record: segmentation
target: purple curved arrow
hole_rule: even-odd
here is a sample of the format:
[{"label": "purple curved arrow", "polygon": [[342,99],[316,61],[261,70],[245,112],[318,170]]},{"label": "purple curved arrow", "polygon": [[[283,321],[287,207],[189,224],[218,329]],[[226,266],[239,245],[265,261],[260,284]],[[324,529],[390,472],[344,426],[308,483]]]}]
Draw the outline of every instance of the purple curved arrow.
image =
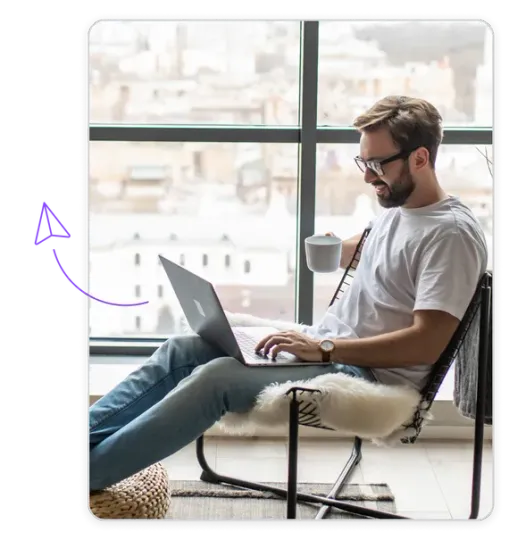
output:
[{"label": "purple curved arrow", "polygon": [[[64,240],[68,242],[74,238],[74,234],[69,226],[65,222],[49,201],[42,201],[35,222],[35,227],[32,233],[32,248],[38,248],[43,247],[48,244],[53,240]],[[76,292],[99,302],[113,306],[131,307],[136,306],[141,306],[148,303],[148,301],[134,304],[120,304],[113,302],[109,302],[93,296],[84,289],[81,286],[72,276],[61,257],[57,246],[50,246],[48,250],[58,272],[64,281]]]},{"label": "purple curved arrow", "polygon": [[137,304],[116,304],[112,302],[107,302],[93,296],[84,289],[82,289],[80,285],[71,275],[60,256],[57,246],[49,246],[49,253],[53,262],[54,262],[58,272],[64,281],[77,292],[104,304],[107,304],[111,306],[126,306],[124,307],[141,306],[144,304],[148,304],[148,302],[140,302]]}]

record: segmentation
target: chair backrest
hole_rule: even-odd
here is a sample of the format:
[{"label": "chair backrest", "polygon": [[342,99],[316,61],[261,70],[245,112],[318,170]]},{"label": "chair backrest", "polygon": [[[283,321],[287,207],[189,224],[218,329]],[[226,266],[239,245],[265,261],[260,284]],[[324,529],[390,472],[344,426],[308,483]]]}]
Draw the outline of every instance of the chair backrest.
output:
[{"label": "chair backrest", "polygon": [[[421,400],[410,423],[404,426],[406,434],[400,441],[406,444],[415,443],[421,431],[428,412],[445,377],[464,343],[468,332],[474,330],[473,323],[481,304],[483,287],[487,287],[491,290],[491,273],[486,272],[481,279],[470,303],[459,325],[449,343],[433,367],[426,383],[421,392]],[[353,256],[341,279],[339,284],[330,302],[330,307],[347,290],[354,278],[356,269],[359,263],[363,247],[371,229],[366,229],[363,234],[357,246]]]},{"label": "chair backrest", "polygon": [[491,291],[491,273],[487,272],[482,276],[470,303],[461,321],[447,346],[436,363],[435,363],[426,383],[421,392],[421,401],[414,414],[412,421],[404,427],[412,434],[400,439],[404,443],[414,443],[417,439],[421,432],[426,416],[433,403],[438,391],[454,361],[458,356],[459,351],[466,342],[466,338],[469,332],[476,332],[476,326],[480,324],[480,317],[476,317],[481,311],[481,304],[483,300],[483,288],[488,287]]},{"label": "chair backrest", "polygon": [[345,292],[352,282],[354,278],[356,270],[360,260],[362,250],[366,240],[371,230],[370,228],[366,228],[363,233],[360,240],[357,245],[353,256],[350,262],[344,272],[336,290],[329,304],[329,307]]}]

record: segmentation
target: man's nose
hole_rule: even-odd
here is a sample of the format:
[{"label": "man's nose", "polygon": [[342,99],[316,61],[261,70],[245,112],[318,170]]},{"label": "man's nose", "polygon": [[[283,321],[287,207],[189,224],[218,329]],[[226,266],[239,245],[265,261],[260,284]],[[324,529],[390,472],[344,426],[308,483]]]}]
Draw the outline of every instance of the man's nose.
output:
[{"label": "man's nose", "polygon": [[366,167],[366,171],[364,173],[364,181],[369,184],[370,184],[378,178],[378,177],[371,169],[367,168]]}]

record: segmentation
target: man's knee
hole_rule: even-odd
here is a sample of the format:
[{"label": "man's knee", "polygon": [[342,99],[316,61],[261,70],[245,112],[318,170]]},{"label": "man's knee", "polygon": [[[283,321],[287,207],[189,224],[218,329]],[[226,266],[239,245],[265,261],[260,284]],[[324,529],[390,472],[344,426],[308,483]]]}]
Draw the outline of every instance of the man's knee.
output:
[{"label": "man's knee", "polygon": [[178,335],[168,338],[159,348],[152,357],[151,360],[159,363],[161,362],[165,364],[170,360],[170,357],[175,356],[182,358],[187,361],[187,357],[190,355],[195,355],[203,349],[206,349],[211,346],[198,335],[194,334],[189,335]]},{"label": "man's knee", "polygon": [[199,335],[195,334],[180,334],[171,337],[163,344],[167,346],[173,345],[171,344],[176,345],[184,347],[198,347],[206,343]]},{"label": "man's knee", "polygon": [[254,384],[250,377],[253,373],[251,369],[232,357],[220,357],[204,365],[200,366],[193,371],[193,376],[196,377],[195,381],[200,390],[220,398],[223,402],[224,408],[224,412],[228,411],[241,413],[250,410],[256,401],[256,397],[259,393],[260,389],[256,383]]},{"label": "man's knee", "polygon": [[235,359],[231,357],[220,357],[196,368],[192,373],[202,379],[206,380],[209,384],[215,382],[224,383],[233,378],[236,378],[245,366]]},{"label": "man's knee", "polygon": [[159,348],[167,348],[173,344],[192,344],[196,345],[204,341],[199,335],[195,334],[176,334],[178,335],[173,335],[166,339]]}]

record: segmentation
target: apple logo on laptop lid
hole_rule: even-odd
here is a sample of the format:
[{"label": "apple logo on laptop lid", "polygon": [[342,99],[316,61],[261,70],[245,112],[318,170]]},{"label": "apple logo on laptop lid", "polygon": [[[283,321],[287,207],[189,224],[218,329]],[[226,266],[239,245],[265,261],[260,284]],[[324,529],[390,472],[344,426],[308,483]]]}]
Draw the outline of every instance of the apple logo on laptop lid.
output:
[{"label": "apple logo on laptop lid", "polygon": [[201,316],[205,318],[206,316],[206,315],[200,303],[195,299],[193,299],[194,302],[197,308],[197,309]]}]

